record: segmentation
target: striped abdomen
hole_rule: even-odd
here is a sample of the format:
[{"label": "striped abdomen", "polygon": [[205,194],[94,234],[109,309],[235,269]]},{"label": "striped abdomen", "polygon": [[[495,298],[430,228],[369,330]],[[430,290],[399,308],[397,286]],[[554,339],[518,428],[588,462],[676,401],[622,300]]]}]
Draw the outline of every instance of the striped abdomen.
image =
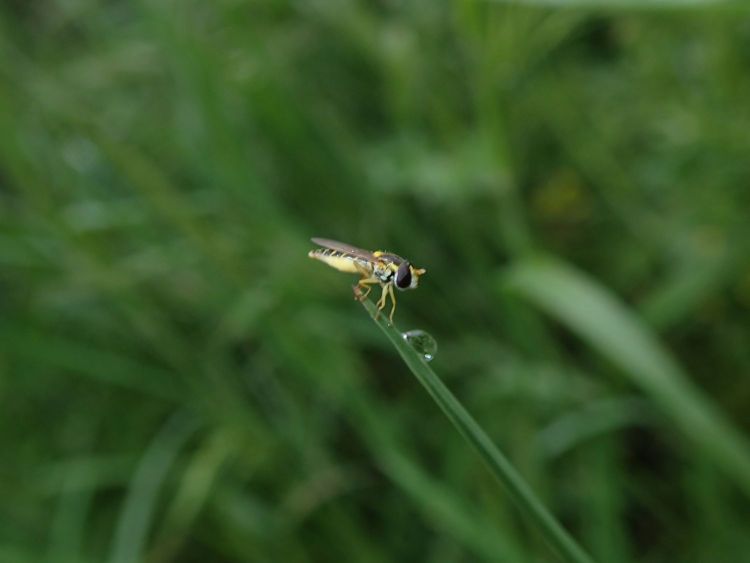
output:
[{"label": "striped abdomen", "polygon": [[362,274],[372,272],[372,264],[368,261],[356,256],[339,251],[330,249],[316,249],[308,253],[309,257],[323,262],[335,269],[342,272]]}]

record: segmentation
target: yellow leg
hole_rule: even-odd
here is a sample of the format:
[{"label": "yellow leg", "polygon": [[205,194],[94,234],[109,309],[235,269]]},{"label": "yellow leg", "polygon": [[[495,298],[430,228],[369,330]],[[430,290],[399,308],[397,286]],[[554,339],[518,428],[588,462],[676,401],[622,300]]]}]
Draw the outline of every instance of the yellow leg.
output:
[{"label": "yellow leg", "polygon": [[391,298],[392,302],[392,308],[389,316],[390,324],[393,325],[393,316],[395,312],[396,308],[396,300],[394,292],[393,286],[391,283],[388,287],[388,292]]},{"label": "yellow leg", "polygon": [[388,290],[390,286],[390,284],[387,285],[383,285],[383,289],[382,292],[381,297],[377,303],[377,310],[375,320],[377,320],[381,311],[385,308],[386,300],[389,294]]},{"label": "yellow leg", "polygon": [[[367,297],[372,289],[371,284],[379,283],[379,279],[373,276],[373,277],[366,278],[360,279],[355,287],[355,298],[360,301],[364,301]],[[357,288],[364,288],[366,289],[365,293],[360,293],[356,291]]]}]

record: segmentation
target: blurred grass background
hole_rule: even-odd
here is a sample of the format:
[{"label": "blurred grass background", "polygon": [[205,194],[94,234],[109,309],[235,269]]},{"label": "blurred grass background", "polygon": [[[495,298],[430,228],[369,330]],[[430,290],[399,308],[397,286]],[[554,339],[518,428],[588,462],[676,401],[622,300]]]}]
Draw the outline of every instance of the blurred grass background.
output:
[{"label": "blurred grass background", "polygon": [[555,557],[426,395],[351,295],[351,280],[306,258],[311,235],[400,252],[428,271],[418,291],[400,295],[397,326],[428,330],[441,346],[432,365],[576,538],[601,562],[750,562],[750,479],[747,437],[750,427],[750,188],[750,16],[740,5],[687,2],[547,2],[177,1],[13,0],[0,5],[0,471],[0,562],[334,561],[556,561]]}]

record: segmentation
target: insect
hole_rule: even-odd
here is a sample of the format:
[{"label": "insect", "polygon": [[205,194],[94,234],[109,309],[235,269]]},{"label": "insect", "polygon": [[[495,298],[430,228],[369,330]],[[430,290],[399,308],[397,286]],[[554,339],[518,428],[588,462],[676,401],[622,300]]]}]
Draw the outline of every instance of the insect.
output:
[{"label": "insect", "polygon": [[361,278],[354,287],[356,299],[363,301],[370,293],[372,284],[379,284],[382,288],[382,293],[377,305],[377,311],[376,318],[386,306],[387,298],[391,298],[392,304],[389,319],[393,325],[393,318],[396,308],[396,301],[393,286],[400,290],[415,289],[418,285],[419,277],[427,273],[425,269],[415,268],[405,259],[392,253],[378,250],[374,251],[368,251],[347,244],[332,240],[320,238],[311,238],[312,242],[322,247],[308,252],[309,257],[323,262],[339,271],[359,274]]}]

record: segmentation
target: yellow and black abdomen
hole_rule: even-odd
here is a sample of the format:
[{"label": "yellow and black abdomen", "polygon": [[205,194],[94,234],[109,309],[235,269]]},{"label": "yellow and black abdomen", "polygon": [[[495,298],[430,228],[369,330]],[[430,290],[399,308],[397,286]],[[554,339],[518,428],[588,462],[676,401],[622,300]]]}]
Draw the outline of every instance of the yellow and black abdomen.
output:
[{"label": "yellow and black abdomen", "polygon": [[362,274],[372,272],[372,265],[361,258],[339,251],[328,249],[316,249],[308,253],[309,257],[320,261],[341,272]]}]

